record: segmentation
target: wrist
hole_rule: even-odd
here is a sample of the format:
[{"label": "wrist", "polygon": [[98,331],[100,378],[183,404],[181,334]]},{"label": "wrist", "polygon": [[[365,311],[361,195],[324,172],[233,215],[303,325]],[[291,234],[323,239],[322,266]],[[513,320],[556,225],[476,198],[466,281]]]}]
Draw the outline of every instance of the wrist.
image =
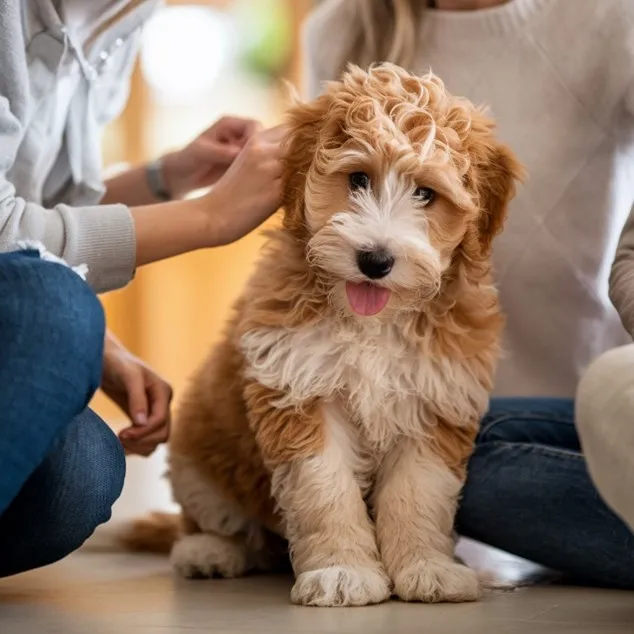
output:
[{"label": "wrist", "polygon": [[218,222],[218,209],[217,196],[208,194],[203,197],[182,200],[133,208],[131,211],[135,226],[137,250],[136,255],[136,265],[140,266],[196,250],[216,246],[222,242],[222,230]]},{"label": "wrist", "polygon": [[121,353],[122,352],[127,352],[127,350],[121,342],[109,331],[107,331],[105,336],[104,345],[104,358],[105,360]]},{"label": "wrist", "polygon": [[168,202],[174,199],[173,188],[168,185],[165,176],[166,171],[165,168],[164,160],[161,158],[148,163],[145,168],[145,173],[146,183],[154,201],[161,202]]},{"label": "wrist", "polygon": [[117,357],[118,349],[120,345],[117,339],[107,331],[104,342],[103,361],[103,365],[101,381],[101,386],[103,390],[109,385],[115,358]]},{"label": "wrist", "polygon": [[222,220],[224,204],[220,195],[212,190],[203,196],[181,200],[176,203],[170,203],[179,211],[175,214],[179,219],[182,230],[186,236],[187,248],[184,250],[189,251],[209,248],[221,245],[223,233]]},{"label": "wrist", "polygon": [[105,334],[104,343],[104,355],[110,352],[120,345],[119,341],[116,338],[111,332],[107,330]]},{"label": "wrist", "polygon": [[166,193],[168,193],[170,200],[175,200],[183,198],[188,192],[182,188],[182,176],[180,167],[181,161],[181,156],[179,151],[175,151],[164,155],[158,160],[161,170],[161,177]]},{"label": "wrist", "polygon": [[225,219],[228,212],[224,196],[220,188],[213,188],[201,197],[190,200],[196,207],[195,213],[203,217],[204,228],[201,232],[201,236],[204,236],[205,243],[201,248],[211,248],[225,245],[229,242],[226,237],[226,224]]}]

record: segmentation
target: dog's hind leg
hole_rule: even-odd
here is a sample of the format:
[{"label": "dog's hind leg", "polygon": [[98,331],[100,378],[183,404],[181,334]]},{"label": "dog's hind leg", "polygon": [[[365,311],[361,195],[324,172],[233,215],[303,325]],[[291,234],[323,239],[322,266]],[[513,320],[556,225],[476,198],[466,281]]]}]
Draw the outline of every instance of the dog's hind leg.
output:
[{"label": "dog's hind leg", "polygon": [[214,577],[233,578],[254,572],[277,572],[290,569],[290,561],[284,540],[253,523],[248,533],[231,536],[224,536],[209,532],[193,532],[182,536],[174,545],[171,555],[171,562],[176,572],[187,578],[210,578]]},{"label": "dog's hind leg", "polygon": [[184,577],[192,578],[223,577],[232,578],[258,571],[272,571],[278,569],[288,557],[284,552],[283,541],[261,525],[259,521],[251,517],[235,502],[220,493],[219,488],[201,476],[197,470],[185,460],[172,455],[170,475],[175,500],[182,506],[187,521],[183,521],[183,533],[172,549],[171,560],[174,569]]},{"label": "dog's hind leg", "polygon": [[204,578],[219,577],[230,578],[243,576],[249,570],[248,559],[248,552],[245,541],[240,537],[226,537],[202,532],[182,536],[175,544],[170,557],[172,565],[175,571],[186,578]]}]

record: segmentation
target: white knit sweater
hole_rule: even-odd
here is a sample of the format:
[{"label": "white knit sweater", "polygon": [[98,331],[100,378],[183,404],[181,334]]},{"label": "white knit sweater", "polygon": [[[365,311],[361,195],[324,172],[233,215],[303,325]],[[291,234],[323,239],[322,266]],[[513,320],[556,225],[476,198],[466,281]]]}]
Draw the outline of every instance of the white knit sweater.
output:
[{"label": "white knit sweater", "polygon": [[[504,233],[497,240],[494,255],[497,280],[508,321],[506,336],[507,355],[499,367],[496,394],[507,396],[573,396],[580,374],[588,363],[600,353],[629,339],[608,297],[608,279],[621,229],[634,203],[634,0],[514,0],[493,9],[455,12],[429,10],[419,28],[419,55],[415,71],[434,70],[453,92],[489,106],[499,125],[500,136],[514,149],[528,169],[529,177],[514,201]],[[345,0],[327,0],[308,21],[306,34],[310,92],[317,93],[320,80],[333,78],[341,59],[336,42],[344,39],[348,22],[355,18]],[[615,288],[615,296],[625,293],[634,299],[634,275],[631,288]]]}]

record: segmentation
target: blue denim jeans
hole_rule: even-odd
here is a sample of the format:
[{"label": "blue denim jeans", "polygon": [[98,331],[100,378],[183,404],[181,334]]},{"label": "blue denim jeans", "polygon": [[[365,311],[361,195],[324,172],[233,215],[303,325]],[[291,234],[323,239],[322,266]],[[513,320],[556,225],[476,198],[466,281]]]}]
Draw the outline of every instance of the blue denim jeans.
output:
[{"label": "blue denim jeans", "polygon": [[111,507],[121,492],[125,468],[124,452],[114,434],[87,406],[99,383],[101,372],[105,323],[101,305],[89,287],[67,267],[41,260],[36,252],[0,254],[0,576],[6,576],[54,562],[78,548],[99,524],[109,519]]},{"label": "blue denim jeans", "polygon": [[574,402],[567,399],[493,399],[488,415],[484,418],[470,466],[456,525],[461,534],[561,572],[570,580],[585,584],[634,589],[634,534],[604,503],[590,479],[574,423]]}]

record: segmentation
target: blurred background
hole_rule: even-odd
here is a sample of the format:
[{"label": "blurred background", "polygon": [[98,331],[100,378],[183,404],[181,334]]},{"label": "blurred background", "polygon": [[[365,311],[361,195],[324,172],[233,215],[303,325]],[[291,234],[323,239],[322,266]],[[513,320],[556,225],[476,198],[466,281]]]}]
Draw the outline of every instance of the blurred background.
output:
[{"label": "blurred background", "polygon": [[[132,81],[130,99],[124,114],[105,132],[105,165],[111,171],[146,161],[185,144],[223,114],[232,114],[256,118],[270,126],[280,121],[287,99],[283,79],[301,87],[300,26],[314,3],[310,0],[168,0],[145,28],[140,58]],[[247,278],[263,238],[258,233],[228,247],[191,254],[140,269],[134,282],[126,289],[103,297],[109,326],[131,351],[140,356],[173,384],[177,398],[189,376],[221,334],[231,306]],[[129,475],[124,494],[115,511],[116,516],[135,514],[146,508],[169,507],[168,487],[158,479],[164,470],[164,451],[149,460],[129,459]],[[123,426],[123,415],[100,393],[92,407],[116,428]]]}]

